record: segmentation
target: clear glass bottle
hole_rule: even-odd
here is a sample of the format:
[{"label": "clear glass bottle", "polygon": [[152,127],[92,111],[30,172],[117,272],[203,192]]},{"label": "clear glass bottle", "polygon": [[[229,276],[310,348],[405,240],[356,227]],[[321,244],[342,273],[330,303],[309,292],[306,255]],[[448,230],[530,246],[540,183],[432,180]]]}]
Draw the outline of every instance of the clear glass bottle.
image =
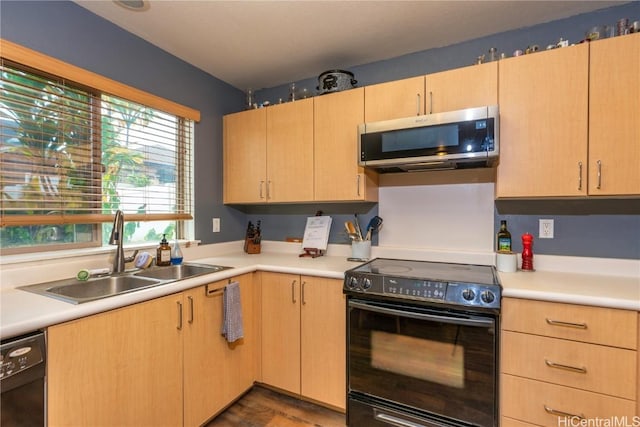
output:
[{"label": "clear glass bottle", "polygon": [[501,220],[500,228],[497,234],[497,252],[511,252],[512,244],[511,233],[507,229],[507,220]]}]

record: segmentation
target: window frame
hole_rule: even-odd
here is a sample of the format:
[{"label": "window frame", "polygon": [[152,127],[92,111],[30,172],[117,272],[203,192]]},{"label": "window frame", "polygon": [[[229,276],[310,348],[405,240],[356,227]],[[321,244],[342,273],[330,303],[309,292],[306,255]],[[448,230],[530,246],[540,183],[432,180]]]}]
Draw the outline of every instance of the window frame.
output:
[{"label": "window frame", "polygon": [[[189,120],[194,123],[200,121],[200,111],[140,90],[56,59],[14,43],[0,38],[0,52],[2,59],[12,64],[16,64],[25,71],[44,76],[53,76],[57,79],[72,82],[72,85],[86,90],[99,98],[101,94],[112,96],[146,106],[175,116],[179,121],[178,132],[183,132],[185,126],[184,121]],[[101,239],[101,223],[112,221],[112,215],[104,214],[92,214],[91,222],[94,226],[92,242],[64,244],[51,244],[36,246],[0,249],[3,254],[10,254],[61,250],[102,246]],[[171,217],[166,219],[176,220],[179,231],[187,229],[183,221],[193,219],[192,214],[166,214]],[[126,221],[163,220],[161,215],[155,214],[152,219],[143,214],[126,214]],[[58,222],[41,214],[38,223],[44,225]],[[176,181],[177,187],[185,185],[184,176]],[[181,187],[176,189],[176,197],[180,196],[186,190]],[[183,168],[185,160],[183,156],[179,156],[179,168]],[[188,212],[193,212],[193,201],[192,196],[189,201]],[[191,169],[193,174],[193,150],[190,155]],[[190,129],[193,138],[193,124]],[[194,185],[192,176],[190,185]],[[193,192],[193,187],[187,191]],[[2,219],[2,226],[6,225]]]}]

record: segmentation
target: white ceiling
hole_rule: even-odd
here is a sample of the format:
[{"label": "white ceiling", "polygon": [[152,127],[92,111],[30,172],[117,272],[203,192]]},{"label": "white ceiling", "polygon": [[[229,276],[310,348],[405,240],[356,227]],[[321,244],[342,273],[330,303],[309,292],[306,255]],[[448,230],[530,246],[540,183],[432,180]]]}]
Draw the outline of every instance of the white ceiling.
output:
[{"label": "white ceiling", "polygon": [[74,0],[81,6],[210,74],[242,90],[267,88],[316,76],[325,70],[344,69],[437,47],[445,46],[501,32],[559,19],[623,3],[619,1],[407,1],[396,0],[376,1],[317,1],[309,0],[287,1],[149,0],[146,11],[131,11],[117,5],[112,0]]}]

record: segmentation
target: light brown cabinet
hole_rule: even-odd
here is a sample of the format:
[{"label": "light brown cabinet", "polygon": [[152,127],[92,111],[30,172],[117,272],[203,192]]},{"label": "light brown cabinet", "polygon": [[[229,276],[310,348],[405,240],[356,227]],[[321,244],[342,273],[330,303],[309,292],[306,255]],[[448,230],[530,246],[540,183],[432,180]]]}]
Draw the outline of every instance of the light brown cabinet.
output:
[{"label": "light brown cabinet", "polygon": [[640,97],[640,34],[634,34],[500,61],[499,81],[501,133],[500,160],[497,172],[496,193],[497,198],[524,197],[539,197],[636,195],[640,194]]},{"label": "light brown cabinet", "polygon": [[266,203],[267,162],[266,137],[266,109],[262,108],[223,116],[223,183],[224,203]]},{"label": "light brown cabinet", "polygon": [[271,203],[313,200],[313,98],[275,106],[226,115],[223,119],[224,132],[223,155],[224,202],[229,204],[242,203]]},{"label": "light brown cabinet", "polygon": [[[217,282],[188,291],[183,292],[184,316],[182,329],[184,333],[184,426],[197,426],[202,424],[247,390],[252,387],[255,379],[256,336],[254,318],[254,294],[251,273],[231,279]],[[229,344],[221,333],[223,321],[223,292],[227,283],[236,281],[240,284],[244,338]]]},{"label": "light brown cabinet", "polygon": [[425,75],[425,110],[427,114],[453,111],[457,110],[498,104],[498,61],[493,61],[485,64],[469,66]]},{"label": "light brown cabinet", "polygon": [[314,197],[315,201],[378,201],[378,178],[377,174],[358,166],[358,125],[364,122],[364,88],[358,88],[350,90],[321,96],[314,98],[314,172],[315,178]]},{"label": "light brown cabinet", "polygon": [[588,189],[589,195],[640,195],[640,34],[632,34],[627,36],[602,40],[590,44],[589,111],[589,142]]},{"label": "light brown cabinet", "polygon": [[373,122],[420,115],[425,114],[424,105],[425,81],[424,76],[420,76],[411,78],[367,86],[365,88],[365,122]]},{"label": "light brown cabinet", "polygon": [[178,305],[182,300],[182,295],[172,295],[166,297],[50,327],[48,331],[48,376],[47,380],[48,426],[59,426],[104,425],[109,426],[174,425],[182,425],[183,407],[182,380],[183,353],[182,348],[182,335],[178,328]]},{"label": "light brown cabinet", "polygon": [[345,379],[346,371],[345,330],[346,324],[345,304],[340,280],[278,273],[262,272],[262,351],[261,355],[262,367],[262,381],[267,384],[344,410],[346,403]]},{"label": "light brown cabinet", "polygon": [[525,422],[534,425],[558,425],[574,416],[586,419],[621,417],[633,418],[637,409],[638,315],[635,311],[622,310],[509,298],[504,298],[502,306],[501,357],[501,406],[502,425],[520,425]]},{"label": "light brown cabinet", "polygon": [[[205,286],[58,325],[48,328],[48,424],[53,426],[76,425],[135,426],[147,425],[196,426],[202,424],[252,385],[254,380],[255,336],[253,320],[253,302],[250,275],[240,276],[245,338],[230,346],[220,334],[222,318],[222,303],[220,294],[207,295]],[[228,281],[208,285],[209,289],[221,289]]]},{"label": "light brown cabinet", "polygon": [[580,45],[502,60],[499,66],[500,148],[500,158],[497,170],[496,197],[533,197],[578,196],[587,194],[586,170],[587,166],[588,98],[588,74],[589,44]]},{"label": "light brown cabinet", "polygon": [[314,174],[313,165],[313,98],[267,107],[267,160],[266,197],[268,202],[288,202],[313,201]]}]

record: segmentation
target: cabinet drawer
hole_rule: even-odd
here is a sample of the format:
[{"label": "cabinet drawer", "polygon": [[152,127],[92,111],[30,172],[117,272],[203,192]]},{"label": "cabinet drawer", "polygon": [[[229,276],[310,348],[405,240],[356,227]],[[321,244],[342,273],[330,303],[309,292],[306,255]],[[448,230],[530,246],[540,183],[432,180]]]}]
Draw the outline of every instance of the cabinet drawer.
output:
[{"label": "cabinet drawer", "polygon": [[578,388],[634,400],[636,396],[636,351],[527,334],[507,331],[502,332],[502,372],[515,375]]},{"label": "cabinet drawer", "polygon": [[576,389],[503,374],[501,378],[502,382],[501,415],[542,426],[578,425],[577,420],[570,417],[577,416],[593,421],[597,418],[615,419],[619,420],[625,417],[628,422],[632,422],[635,412],[636,401],[628,400]]},{"label": "cabinet drawer", "polygon": [[510,298],[504,298],[502,305],[502,329],[506,330],[529,333],[592,343],[632,349],[637,349],[637,320],[635,311],[605,308]]}]

